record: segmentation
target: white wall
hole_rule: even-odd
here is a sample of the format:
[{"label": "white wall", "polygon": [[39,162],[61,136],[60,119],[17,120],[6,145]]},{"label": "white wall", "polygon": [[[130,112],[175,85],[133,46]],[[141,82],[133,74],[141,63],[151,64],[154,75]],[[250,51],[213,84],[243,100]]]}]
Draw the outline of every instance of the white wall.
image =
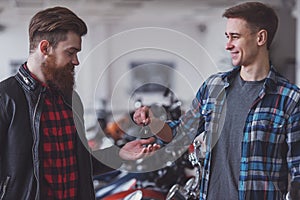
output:
[{"label": "white wall", "polygon": [[13,61],[18,61],[23,62],[27,59],[28,51],[28,36],[27,31],[26,20],[24,20],[24,23],[16,24],[10,24],[6,27],[5,31],[0,32],[0,45],[1,43],[0,52],[0,80],[2,80],[6,78],[10,75],[11,75],[11,71],[9,67],[12,60]]}]

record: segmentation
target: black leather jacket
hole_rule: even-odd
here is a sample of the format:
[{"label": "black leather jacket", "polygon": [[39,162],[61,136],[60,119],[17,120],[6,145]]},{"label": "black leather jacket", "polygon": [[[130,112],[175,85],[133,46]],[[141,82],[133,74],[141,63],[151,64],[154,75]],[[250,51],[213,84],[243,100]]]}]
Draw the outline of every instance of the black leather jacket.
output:
[{"label": "black leather jacket", "polygon": [[[43,104],[44,92],[45,88],[29,75],[31,74],[21,66],[17,74],[5,80],[0,83],[0,175],[0,200],[39,200],[39,158],[38,153],[40,126],[40,120]],[[87,143],[84,133],[83,114],[83,108],[79,97],[75,94],[71,100],[65,99],[65,103],[72,107],[76,126],[80,140],[78,137],[76,144],[79,173],[79,199],[86,200],[95,199],[94,191],[92,181],[92,165],[95,164],[97,170],[97,174],[101,172],[100,168],[101,164],[94,161],[89,151],[85,146]],[[116,153],[115,149],[107,154],[109,155]]]}]

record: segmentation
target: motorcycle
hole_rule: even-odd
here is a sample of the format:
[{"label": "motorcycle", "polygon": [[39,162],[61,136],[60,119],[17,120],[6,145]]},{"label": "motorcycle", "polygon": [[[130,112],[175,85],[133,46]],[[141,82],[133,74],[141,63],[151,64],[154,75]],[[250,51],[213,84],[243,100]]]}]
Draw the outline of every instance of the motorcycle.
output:
[{"label": "motorcycle", "polygon": [[186,181],[186,182],[183,186],[179,184],[176,184],[172,186],[167,195],[166,200],[194,200],[199,199],[200,191],[201,176],[203,163],[205,154],[205,146],[204,146],[201,138],[196,138],[190,146],[188,155],[188,159],[192,165],[194,167],[195,167],[196,171],[195,175]]},{"label": "motorcycle", "polygon": [[[125,196],[137,191],[142,194],[142,199],[144,200],[148,199],[155,200],[165,200],[168,192],[174,183],[179,184],[183,184],[188,180],[186,179],[191,178],[186,175],[185,169],[192,169],[191,163],[187,162],[188,158],[187,152],[174,162],[166,162],[166,166],[157,170],[145,172],[137,172],[135,173],[131,172],[127,172],[130,170],[118,170],[97,176],[94,177],[94,183],[96,198],[98,200],[120,200],[125,198]],[[127,168],[131,168],[134,166],[136,170],[144,168],[149,164],[147,160],[135,165],[131,165],[130,163],[124,164],[123,169]]]},{"label": "motorcycle", "polygon": [[[169,145],[163,148],[163,153],[156,156],[152,156],[152,159],[144,159],[135,161],[131,161],[124,164],[121,169],[105,174],[94,177],[94,185],[96,197],[97,200],[120,200],[133,198],[147,200],[165,200],[170,189],[175,184],[181,185],[191,178],[185,171],[195,169],[188,160],[188,144],[178,145],[180,143],[174,143],[174,145]],[[153,136],[150,130],[146,127],[139,127],[132,123],[131,125],[132,119],[124,118],[117,122],[107,124],[105,133],[115,141],[115,145],[120,146],[127,142],[135,139],[139,137],[147,138]],[[154,115],[162,120],[168,120],[166,119],[177,120],[180,116],[182,111],[181,108],[181,102],[174,98],[174,97],[170,91],[165,91],[164,96],[171,96],[169,105],[161,105],[155,104],[150,106],[154,114]],[[163,165],[156,169],[151,169],[151,166],[155,165],[155,163],[162,163]]]}]

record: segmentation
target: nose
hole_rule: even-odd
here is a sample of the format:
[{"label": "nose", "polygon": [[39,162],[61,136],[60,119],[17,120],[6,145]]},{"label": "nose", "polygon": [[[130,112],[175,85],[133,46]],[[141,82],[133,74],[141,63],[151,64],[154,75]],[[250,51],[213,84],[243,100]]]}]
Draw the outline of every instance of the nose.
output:
[{"label": "nose", "polygon": [[234,45],[232,43],[230,39],[229,39],[226,44],[225,48],[226,50],[230,50],[233,49]]},{"label": "nose", "polygon": [[77,55],[74,55],[72,59],[72,64],[75,66],[79,65],[80,63]]}]

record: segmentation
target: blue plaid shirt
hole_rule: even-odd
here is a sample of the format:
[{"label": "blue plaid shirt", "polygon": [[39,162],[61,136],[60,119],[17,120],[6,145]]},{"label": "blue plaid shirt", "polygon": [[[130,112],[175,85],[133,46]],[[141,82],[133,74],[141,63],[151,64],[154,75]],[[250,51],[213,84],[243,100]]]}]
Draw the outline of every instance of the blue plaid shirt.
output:
[{"label": "blue plaid shirt", "polygon": [[[239,199],[265,199],[272,200],[283,199],[287,193],[289,181],[288,177],[290,173],[290,180],[300,182],[300,91],[298,87],[290,83],[276,72],[272,66],[271,69],[258,96],[252,105],[247,117],[244,128],[241,153],[240,170],[238,192],[239,190]],[[191,141],[199,134],[204,133],[206,145],[206,152],[204,162],[200,191],[200,199],[205,200],[207,197],[208,184],[210,177],[211,153],[211,149],[216,142],[222,129],[222,124],[224,121],[224,115],[226,107],[226,88],[230,87],[230,84],[235,74],[240,71],[240,67],[236,67],[231,71],[214,75],[204,82],[197,93],[191,108],[178,121],[168,122],[173,131],[174,140],[178,140],[184,138]]]}]

